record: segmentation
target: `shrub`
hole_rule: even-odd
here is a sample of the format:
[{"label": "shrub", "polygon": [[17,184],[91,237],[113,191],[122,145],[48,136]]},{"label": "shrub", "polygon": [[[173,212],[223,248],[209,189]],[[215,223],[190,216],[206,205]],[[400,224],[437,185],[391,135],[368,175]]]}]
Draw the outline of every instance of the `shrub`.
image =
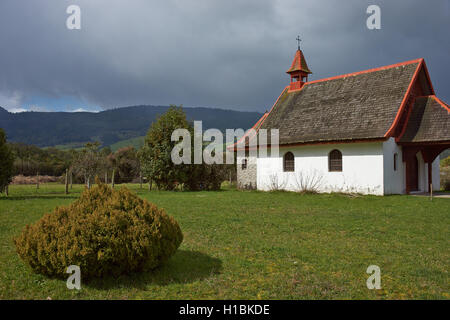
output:
[{"label": "shrub", "polygon": [[450,180],[446,180],[443,184],[443,190],[446,191],[450,191]]},{"label": "shrub", "polygon": [[80,265],[82,278],[101,277],[107,275],[117,275],[130,272],[147,271],[155,268],[167,260],[173,255],[181,243],[183,236],[178,223],[163,210],[137,196],[125,188],[114,190],[104,184],[99,184],[83,192],[80,198],[69,206],[56,208],[53,213],[46,214],[33,225],[27,225],[20,236],[14,240],[18,254],[35,272],[55,277],[67,277],[66,270],[69,265]]},{"label": "shrub", "polygon": [[317,170],[313,170],[308,172],[306,171],[301,171],[296,174],[295,177],[296,190],[301,193],[306,193],[304,194],[313,193],[318,193],[323,184],[324,177],[323,173]]},{"label": "shrub", "polygon": [[441,189],[445,191],[450,191],[450,166],[445,167],[441,166],[440,178],[441,182]]},{"label": "shrub", "polygon": [[13,163],[14,165],[14,156],[10,148],[6,143],[6,135],[3,129],[0,127],[0,193],[4,191],[10,183],[12,179],[13,175],[14,168]]},{"label": "shrub", "polygon": [[450,156],[446,157],[448,158],[443,159],[440,161],[441,167],[450,167]]},{"label": "shrub", "polygon": [[[12,180],[12,184],[22,185],[31,184],[36,184],[37,182],[37,176],[30,176],[16,175],[18,176],[14,176]],[[43,175],[45,176],[39,176],[39,182],[42,183],[48,183],[55,182],[64,183],[65,176],[57,177],[53,176],[49,176]]]},{"label": "shrub", "polygon": [[139,176],[140,166],[138,155],[136,150],[132,147],[124,147],[109,155],[108,160],[112,168],[116,169],[115,172],[115,178],[114,176],[115,183],[127,183],[133,181],[133,179]]},{"label": "shrub", "polygon": [[269,175],[269,191],[281,191],[285,189],[287,184],[287,179],[286,181],[285,177],[281,178],[277,175],[276,174],[273,174]]},{"label": "shrub", "polygon": [[206,164],[202,163],[204,164],[194,165],[189,167],[187,174],[187,178],[183,185],[184,189],[190,191],[203,191],[220,190],[221,185],[224,180],[226,180],[227,174],[227,165],[221,164]]}]

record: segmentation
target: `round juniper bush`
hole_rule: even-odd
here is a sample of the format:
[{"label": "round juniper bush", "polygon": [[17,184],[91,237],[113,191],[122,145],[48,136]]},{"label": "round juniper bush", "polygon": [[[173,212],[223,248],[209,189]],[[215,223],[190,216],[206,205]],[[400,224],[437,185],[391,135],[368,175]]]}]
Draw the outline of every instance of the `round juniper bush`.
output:
[{"label": "round juniper bush", "polygon": [[98,184],[89,190],[85,189],[80,198],[67,207],[57,207],[54,212],[45,214],[42,218],[32,225],[27,225],[19,237],[14,240],[18,254],[35,272],[54,277],[67,278],[66,270],[69,265],[79,265],[83,279],[150,270],[157,267],[169,259],[175,252],[183,240],[183,235],[177,221],[172,217],[168,216],[164,210],[147,201],[140,198],[126,188],[115,190],[104,184]]}]

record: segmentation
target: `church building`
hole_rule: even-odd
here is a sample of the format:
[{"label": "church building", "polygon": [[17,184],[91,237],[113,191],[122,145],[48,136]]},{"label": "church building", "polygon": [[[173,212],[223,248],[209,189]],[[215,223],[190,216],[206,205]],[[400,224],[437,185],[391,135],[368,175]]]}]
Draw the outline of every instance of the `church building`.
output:
[{"label": "church building", "polygon": [[302,50],[298,49],[288,72],[291,82],[282,92],[271,109],[255,124],[254,129],[279,129],[279,154],[271,154],[270,150],[264,155],[237,157],[237,167],[238,187],[245,189],[303,191],[310,188],[320,192],[350,192],[379,195],[424,192],[440,189],[439,154],[450,147],[450,107],[436,96],[424,59],[419,59],[319,80],[307,81],[311,73]]}]

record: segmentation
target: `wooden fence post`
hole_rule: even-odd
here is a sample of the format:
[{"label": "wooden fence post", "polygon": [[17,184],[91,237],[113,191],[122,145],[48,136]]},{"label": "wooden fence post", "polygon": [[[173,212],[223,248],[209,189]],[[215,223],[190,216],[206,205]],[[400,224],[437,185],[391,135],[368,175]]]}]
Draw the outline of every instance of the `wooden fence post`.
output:
[{"label": "wooden fence post", "polygon": [[69,190],[68,189],[69,185],[68,170],[69,169],[66,169],[65,176],[65,194],[69,194]]},{"label": "wooden fence post", "polygon": [[39,172],[37,172],[37,176],[36,189],[39,189]]},{"label": "wooden fence post", "polygon": [[115,169],[113,169],[112,174],[111,180],[112,188],[116,187],[115,186]]}]

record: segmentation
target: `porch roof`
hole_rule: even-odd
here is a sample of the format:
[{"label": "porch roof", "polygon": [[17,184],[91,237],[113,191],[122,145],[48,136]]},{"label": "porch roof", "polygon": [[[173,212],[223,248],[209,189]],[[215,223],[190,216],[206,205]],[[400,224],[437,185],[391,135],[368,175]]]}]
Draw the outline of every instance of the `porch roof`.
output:
[{"label": "porch roof", "polygon": [[402,136],[397,140],[401,144],[407,144],[412,143],[416,144],[425,143],[450,143],[450,107],[435,96],[431,94],[430,96],[418,97],[415,102],[408,120],[406,128]]}]

